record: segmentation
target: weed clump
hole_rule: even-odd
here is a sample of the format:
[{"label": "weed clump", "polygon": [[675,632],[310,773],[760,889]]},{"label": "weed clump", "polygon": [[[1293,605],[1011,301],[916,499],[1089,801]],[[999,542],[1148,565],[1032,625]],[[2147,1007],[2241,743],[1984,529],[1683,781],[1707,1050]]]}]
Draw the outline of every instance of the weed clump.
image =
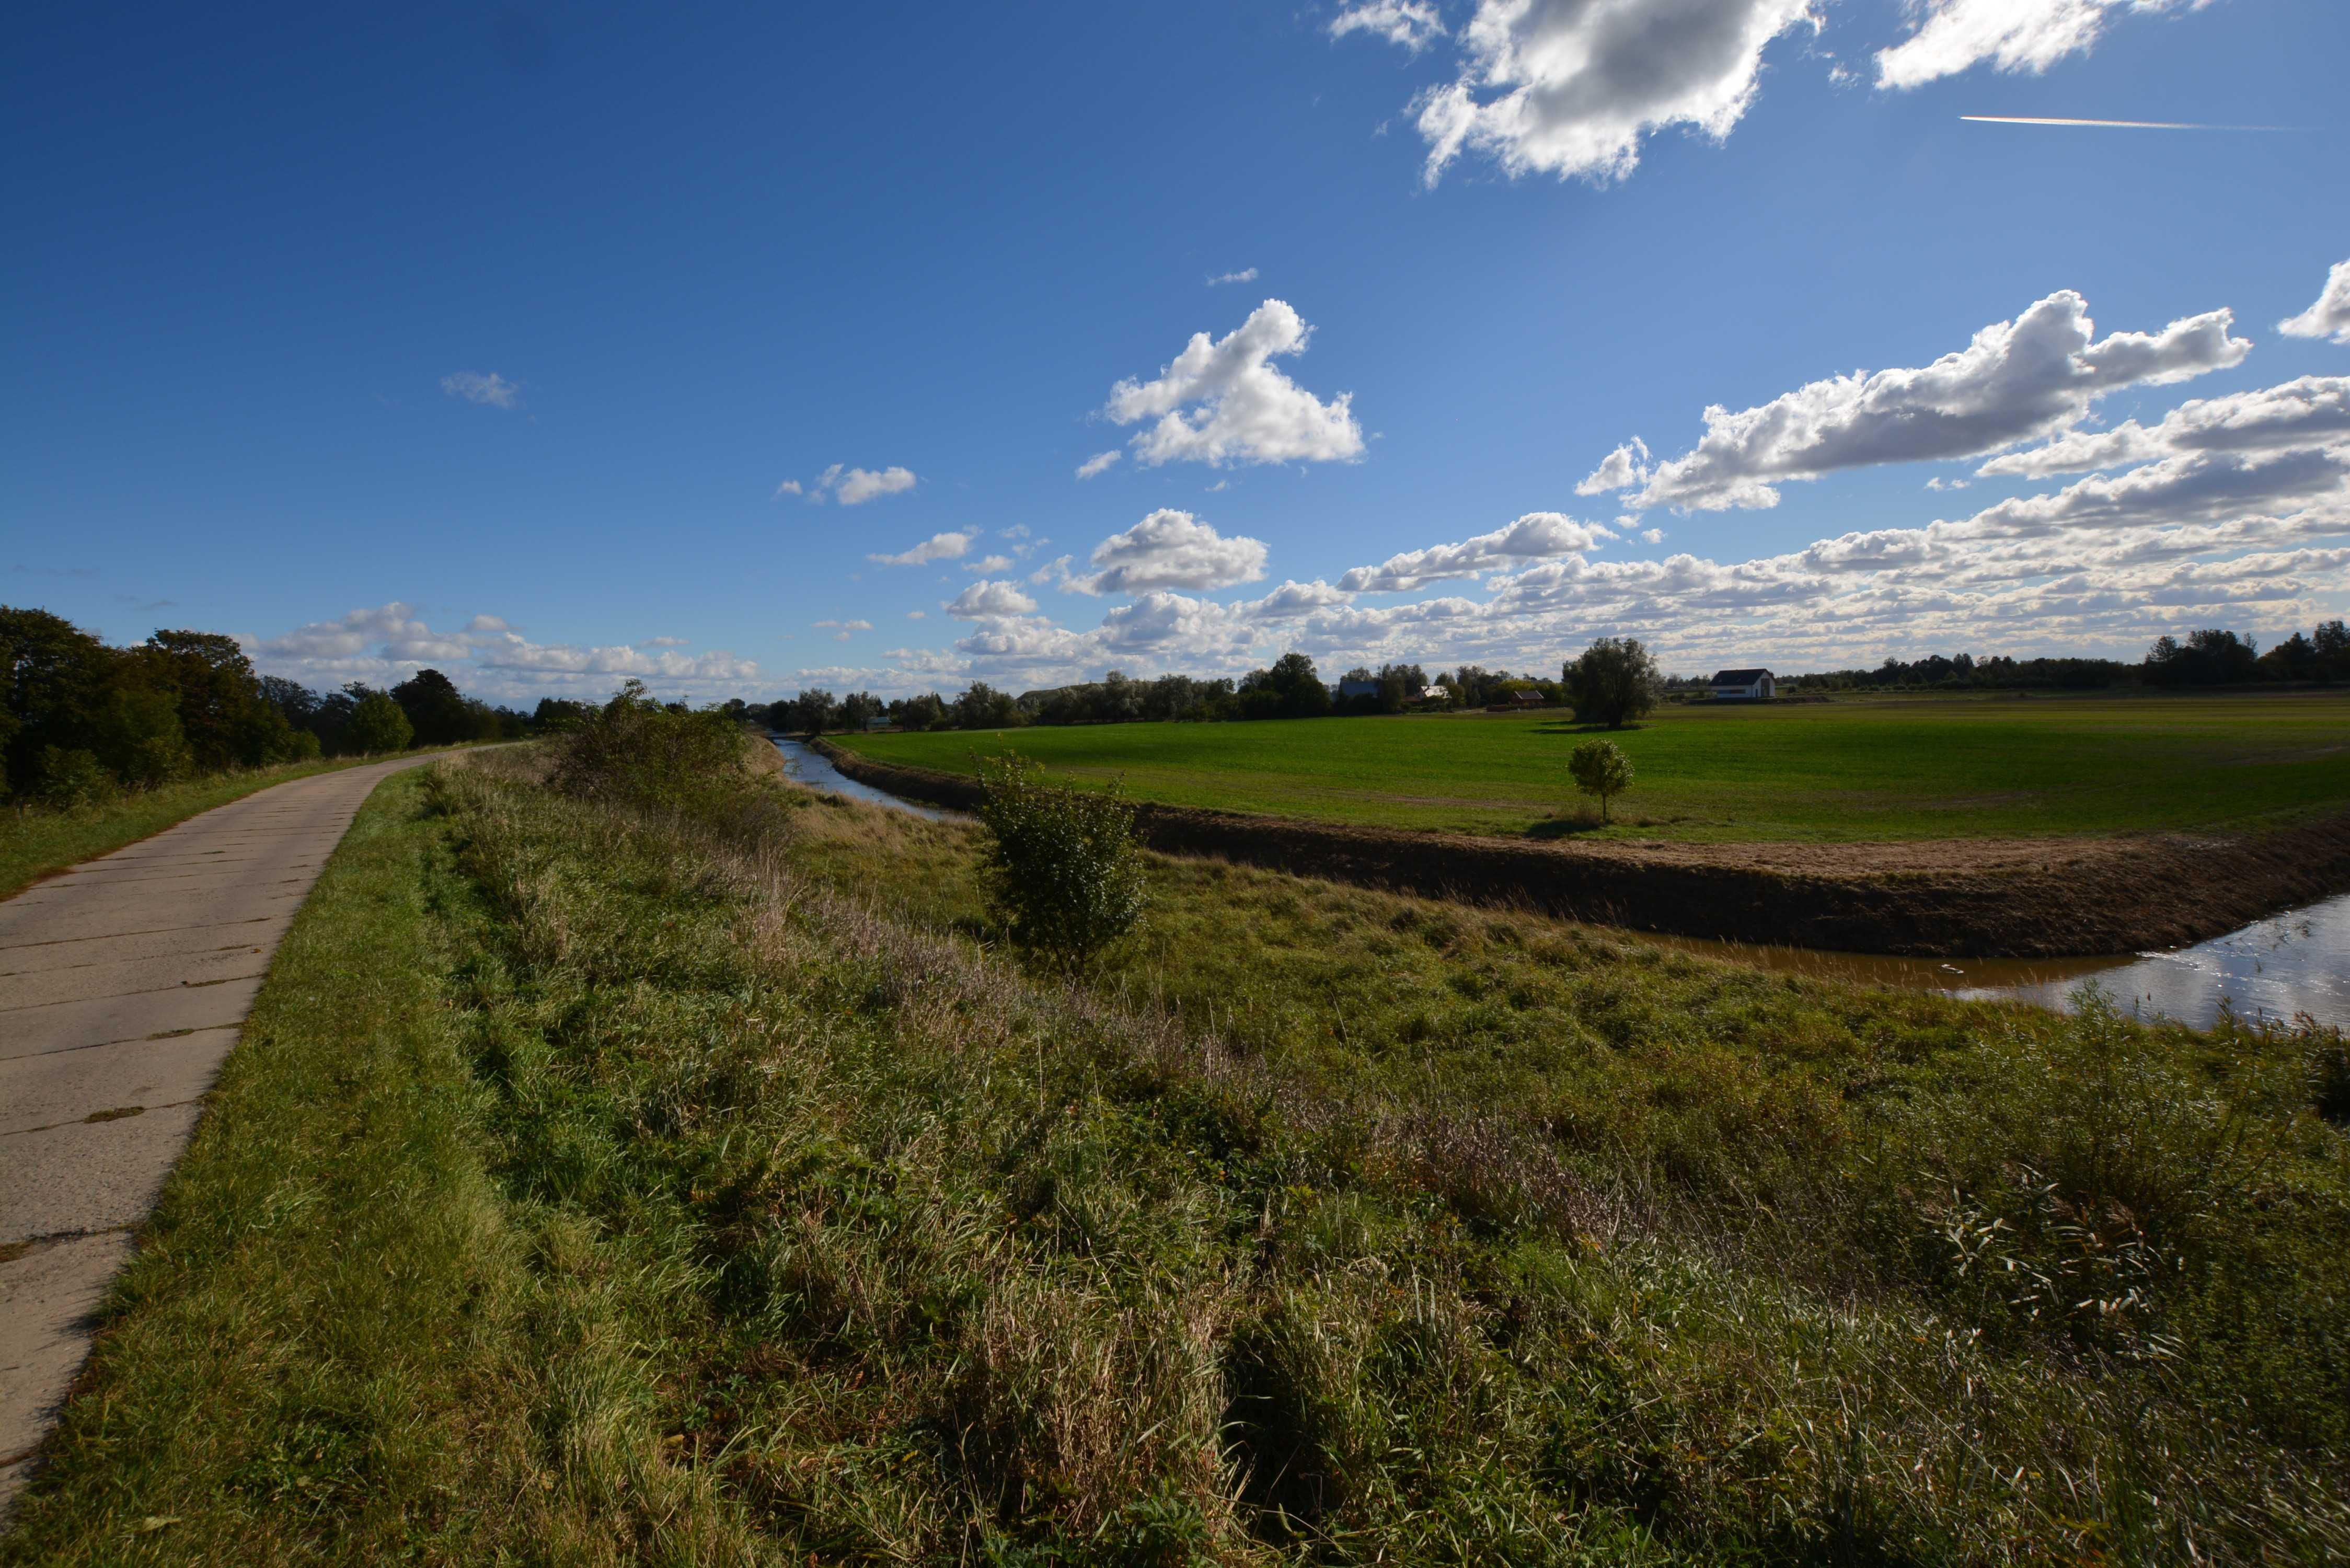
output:
[{"label": "weed clump", "polygon": [[632,680],[565,738],[550,782],[561,792],[583,799],[711,826],[731,826],[773,802],[771,793],[747,790],[744,763],[750,739],[737,722],[718,710],[691,711],[665,706],[649,695],[641,682]]},{"label": "weed clump", "polygon": [[981,764],[985,794],[979,815],[993,838],[984,875],[988,893],[1015,943],[1049,964],[1071,971],[1082,969],[1140,922],[1148,898],[1142,855],[1136,835],[1133,808],[1113,785],[1100,792],[1084,791],[1047,784],[1038,764],[1008,753]]}]

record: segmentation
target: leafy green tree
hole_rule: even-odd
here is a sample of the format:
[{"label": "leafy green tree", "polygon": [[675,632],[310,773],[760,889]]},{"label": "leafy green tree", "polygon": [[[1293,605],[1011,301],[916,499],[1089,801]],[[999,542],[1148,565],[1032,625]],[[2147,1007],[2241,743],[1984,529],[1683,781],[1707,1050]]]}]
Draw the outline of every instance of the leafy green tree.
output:
[{"label": "leafy green tree", "polygon": [[1138,926],[1147,904],[1147,886],[1132,808],[1115,784],[1104,790],[1080,790],[1047,784],[1038,764],[1008,753],[981,762],[981,777],[985,793],[979,815],[993,837],[984,875],[988,895],[1019,946],[1058,968],[1082,970],[1098,952]]},{"label": "leafy green tree", "polygon": [[822,689],[803,690],[789,704],[790,720],[787,726],[793,732],[815,735],[839,727],[838,703],[828,691]]},{"label": "leafy green tree", "polygon": [[2184,642],[2167,635],[2159,639],[2150,648],[2143,667],[2147,681],[2166,687],[2217,685],[2253,680],[2259,677],[2257,643],[2224,628],[2205,628],[2191,632]]},{"label": "leafy green tree", "polygon": [[444,673],[428,667],[391,688],[389,694],[409,718],[416,745],[429,746],[448,744],[477,738],[477,718],[452,681]]},{"label": "leafy green tree", "polygon": [[882,700],[869,692],[856,692],[845,697],[840,703],[840,722],[843,729],[852,732],[865,730],[869,720],[882,717],[887,710]]},{"label": "leafy green tree", "polygon": [[233,639],[216,634],[160,629],[131,653],[142,680],[173,694],[185,739],[199,771],[211,772],[235,766],[258,766],[281,759],[290,744],[291,728],[276,705],[268,701],[246,656]]},{"label": "leafy green tree", "polygon": [[308,729],[318,710],[321,700],[319,694],[294,680],[276,676],[261,675],[256,681],[263,700],[276,707],[288,724],[297,731]]},{"label": "leafy green tree", "polygon": [[1240,714],[1250,719],[1324,717],[1333,712],[1334,701],[1328,687],[1324,684],[1310,656],[1294,650],[1281,657],[1268,669],[1252,671],[1241,680],[1237,694]]},{"label": "leafy green tree", "polygon": [[890,702],[888,710],[891,722],[900,729],[911,731],[926,731],[941,726],[946,722],[948,711],[943,700],[935,692],[926,692]]},{"label": "leafy green tree", "polygon": [[6,778],[12,789],[35,789],[43,774],[42,756],[45,747],[86,748],[91,726],[107,700],[121,662],[121,655],[88,632],[47,611],[0,606],[0,747],[5,747]]},{"label": "leafy green tree", "polygon": [[182,731],[174,697],[170,692],[140,686],[118,685],[90,727],[90,749],[120,782],[134,788],[151,788],[194,773],[196,761]]},{"label": "leafy green tree", "polygon": [[370,755],[407,749],[413,738],[413,728],[404,711],[384,691],[369,691],[355,701],[346,738],[349,750]]},{"label": "leafy green tree", "polygon": [[1618,729],[1652,711],[1662,678],[1652,655],[1637,639],[1601,638],[1564,668],[1564,680],[1578,722]]},{"label": "leafy green tree", "polygon": [[1610,820],[1609,809],[1611,799],[1629,790],[1635,775],[1630,759],[1613,742],[1596,738],[1579,743],[1569,755],[1568,770],[1579,791],[1600,800],[1604,822]]},{"label": "leafy green tree", "polygon": [[591,720],[598,711],[594,704],[572,700],[541,698],[529,722],[533,728],[543,732],[556,733],[572,731]]},{"label": "leafy green tree", "polygon": [[951,711],[955,728],[962,730],[998,729],[1014,727],[1024,722],[1024,717],[1013,695],[979,681],[974,681],[951,704]]}]

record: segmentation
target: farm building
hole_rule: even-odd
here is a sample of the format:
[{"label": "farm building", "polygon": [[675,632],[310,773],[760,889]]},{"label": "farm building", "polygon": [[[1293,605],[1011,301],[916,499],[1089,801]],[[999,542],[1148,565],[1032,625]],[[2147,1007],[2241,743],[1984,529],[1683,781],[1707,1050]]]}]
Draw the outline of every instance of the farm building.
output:
[{"label": "farm building", "polygon": [[1775,691],[1775,677],[1767,668],[1721,670],[1712,678],[1709,693],[1713,700],[1772,700]]}]

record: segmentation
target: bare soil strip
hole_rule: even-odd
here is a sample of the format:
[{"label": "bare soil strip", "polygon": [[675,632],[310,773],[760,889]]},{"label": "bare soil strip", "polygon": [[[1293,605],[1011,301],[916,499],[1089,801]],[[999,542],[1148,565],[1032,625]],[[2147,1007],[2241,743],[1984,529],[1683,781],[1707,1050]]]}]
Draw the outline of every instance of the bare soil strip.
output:
[{"label": "bare soil strip", "polygon": [[[2350,889],[2350,813],[2260,833],[2158,833],[2094,838],[1977,839],[1860,844],[1534,843],[1140,804],[1138,822],[1151,847],[1169,853],[1221,857],[1303,875],[1478,903],[1531,907],[1563,917],[1682,936],[1905,956],[2052,958],[2116,954],[2197,943],[2284,909]],[[913,801],[971,811],[981,796],[975,779],[881,763],[819,740],[815,744],[844,774]]]},{"label": "bare soil strip", "polygon": [[407,758],[304,777],[256,792],[48,878],[0,903],[0,1518],[21,1483],[89,1345],[94,1315],[201,1115],[202,1100],[231,1049],[283,932],[361,805],[386,774],[432,759]]}]

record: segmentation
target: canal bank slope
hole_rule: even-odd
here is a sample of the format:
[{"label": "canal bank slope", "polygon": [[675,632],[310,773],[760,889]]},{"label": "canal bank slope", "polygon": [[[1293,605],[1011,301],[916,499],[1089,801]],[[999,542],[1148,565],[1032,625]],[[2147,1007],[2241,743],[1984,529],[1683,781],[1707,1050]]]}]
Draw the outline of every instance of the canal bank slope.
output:
[{"label": "canal bank slope", "polygon": [[[2070,957],[2130,952],[2201,941],[2282,910],[2350,889],[2350,813],[2260,833],[2159,833],[2095,838],[1976,839],[1869,844],[1536,843],[1138,804],[1138,823],[1149,846],[1168,853],[1217,857],[1304,875],[1480,903],[1530,907],[1564,917],[1680,936],[1920,957]],[[908,799],[962,811],[977,805],[980,786],[969,777],[878,762],[819,739],[812,744],[847,776]]]}]

